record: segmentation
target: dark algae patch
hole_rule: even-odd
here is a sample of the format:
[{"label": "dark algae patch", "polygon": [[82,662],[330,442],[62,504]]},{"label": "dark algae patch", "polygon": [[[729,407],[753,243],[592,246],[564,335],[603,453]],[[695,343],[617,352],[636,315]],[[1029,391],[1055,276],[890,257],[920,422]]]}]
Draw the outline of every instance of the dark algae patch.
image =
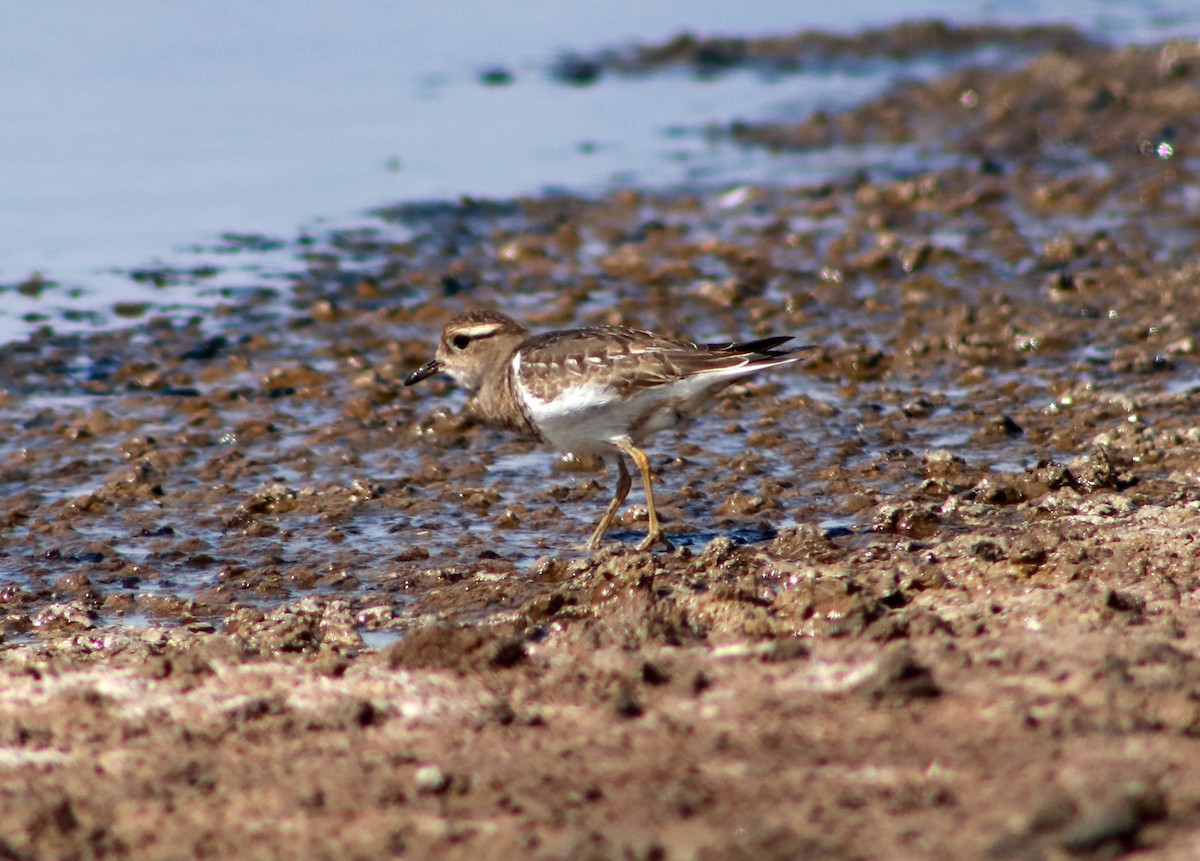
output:
[{"label": "dark algae patch", "polygon": [[[723,132],[778,157],[867,146],[904,148],[903,168],[849,171],[810,185],[614,191],[601,196],[400,205],[380,211],[373,228],[288,240],[234,233],[221,240],[239,255],[297,250],[293,272],[237,291],[204,316],[126,308],[125,328],[65,335],[46,328],[0,348],[0,856],[15,858],[311,857],[572,858],[1184,858],[1195,854],[1200,799],[1197,623],[1200,430],[1195,408],[1200,307],[1199,49],[1186,43],[1112,49],[1065,31],[990,30],[967,50],[996,45],[1004,58],[905,83],[858,107],[785,121],[729,118]],[[636,490],[595,555],[575,548],[613,487],[598,462],[540,451],[479,421],[446,379],[403,387],[454,312],[497,307],[538,331],[588,324],[625,324],[712,342],[790,334],[818,346],[785,372],[728,388],[684,434],[661,436],[648,448],[671,552],[637,552],[646,518]],[[678,61],[717,70],[759,55],[774,63],[905,57],[956,50],[966,30],[916,24],[853,38],[810,35],[791,61],[752,40],[683,40],[612,57],[580,57],[596,74],[654,74]]]}]

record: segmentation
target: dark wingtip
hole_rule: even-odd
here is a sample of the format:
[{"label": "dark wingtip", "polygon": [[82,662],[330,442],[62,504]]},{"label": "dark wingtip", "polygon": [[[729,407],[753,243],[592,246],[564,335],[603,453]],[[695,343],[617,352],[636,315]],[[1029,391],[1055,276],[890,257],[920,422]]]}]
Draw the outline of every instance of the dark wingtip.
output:
[{"label": "dark wingtip", "polygon": [[775,336],[759,340],[739,343],[726,343],[705,345],[707,349],[716,351],[761,358],[780,358],[812,349],[817,346],[811,344],[805,345],[784,347],[783,345],[794,340],[794,336]]},{"label": "dark wingtip", "polygon": [[404,379],[404,386],[411,386],[439,372],[442,368],[442,361],[435,359],[431,359]]}]

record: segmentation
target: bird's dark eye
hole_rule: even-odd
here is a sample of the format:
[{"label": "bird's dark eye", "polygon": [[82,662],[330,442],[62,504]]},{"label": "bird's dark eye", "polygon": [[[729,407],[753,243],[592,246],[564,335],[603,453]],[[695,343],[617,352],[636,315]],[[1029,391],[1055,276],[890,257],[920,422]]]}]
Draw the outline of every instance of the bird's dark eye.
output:
[{"label": "bird's dark eye", "polygon": [[452,338],[452,344],[456,349],[461,350],[465,349],[470,342],[470,338],[464,334],[458,334]]}]

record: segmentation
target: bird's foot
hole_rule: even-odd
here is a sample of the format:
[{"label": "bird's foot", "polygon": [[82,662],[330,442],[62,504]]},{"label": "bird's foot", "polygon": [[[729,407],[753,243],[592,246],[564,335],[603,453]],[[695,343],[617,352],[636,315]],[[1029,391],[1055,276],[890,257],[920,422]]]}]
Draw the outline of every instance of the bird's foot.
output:
[{"label": "bird's foot", "polygon": [[649,533],[639,544],[637,548],[640,551],[646,551],[651,549],[657,543],[662,545],[667,553],[674,551],[674,546],[669,540],[661,529],[658,529]]}]

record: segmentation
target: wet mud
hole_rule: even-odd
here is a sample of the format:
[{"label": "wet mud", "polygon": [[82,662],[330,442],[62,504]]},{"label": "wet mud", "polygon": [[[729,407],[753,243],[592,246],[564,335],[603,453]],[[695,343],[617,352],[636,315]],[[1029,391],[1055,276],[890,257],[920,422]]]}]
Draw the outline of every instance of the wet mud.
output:
[{"label": "wet mud", "polygon": [[[191,317],[120,306],[128,327],[64,336],[47,328],[1,348],[0,856],[14,858],[314,857],[717,858],[1188,858],[1200,851],[1200,615],[1200,424],[1196,419],[1200,317],[1200,49],[1186,43],[1115,49],[1052,30],[1030,55],[903,85],[858,108],[778,123],[730,119],[722,133],[784,159],[826,149],[895,151],[897,168],[853,172],[813,186],[619,191],[597,199],[563,197],[400,206],[380,213],[377,227],[295,240],[296,271],[230,292],[213,312]],[[815,346],[799,364],[727,390],[690,429],[649,445],[672,554],[635,551],[646,521],[636,490],[598,554],[580,550],[615,481],[598,462],[538,450],[478,422],[448,380],[403,387],[456,310],[499,307],[537,329],[596,323],[635,325],[710,341],[792,334]],[[944,27],[862,36],[853,56],[946,51]],[[230,256],[252,256],[273,240],[229,236]],[[642,56],[686,54],[675,44],[642,49]]]}]

